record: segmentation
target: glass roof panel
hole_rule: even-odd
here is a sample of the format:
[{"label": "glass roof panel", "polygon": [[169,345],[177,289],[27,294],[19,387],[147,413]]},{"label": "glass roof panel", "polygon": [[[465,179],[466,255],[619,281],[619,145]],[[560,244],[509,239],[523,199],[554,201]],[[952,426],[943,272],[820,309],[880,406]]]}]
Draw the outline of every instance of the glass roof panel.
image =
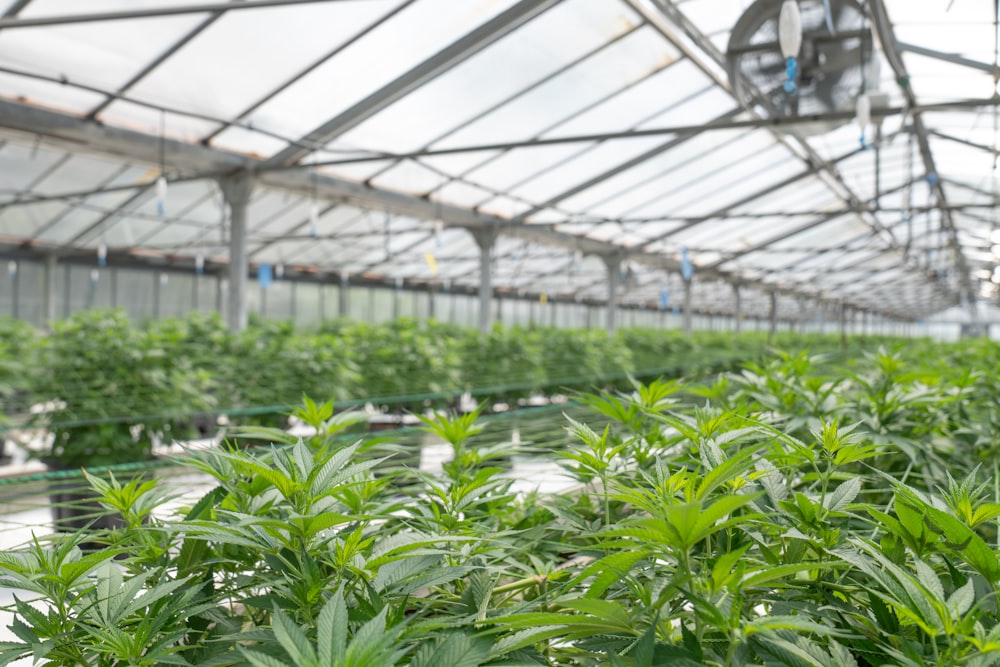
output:
[{"label": "glass roof panel", "polygon": [[458,181],[453,181],[438,189],[433,196],[433,200],[468,207],[474,207],[493,196],[493,192],[471,184]]},{"label": "glass roof panel", "polygon": [[125,101],[117,101],[100,114],[100,119],[107,123],[141,131],[156,136],[164,135],[168,137],[190,142],[196,142],[206,135],[221,127],[220,123],[176,113],[165,113],[155,108]]},{"label": "glass roof panel", "polygon": [[[129,93],[143,100],[224,118],[234,118],[367,26],[398,4],[401,0],[367,0],[363,2],[309,3],[297,6],[264,8],[227,12],[136,85]],[[240,53],[239,58],[219,57],[220,48],[229,53]]]},{"label": "glass roof panel", "polygon": [[[488,137],[501,141],[515,141],[538,136],[564,136],[569,133],[576,133],[573,120],[592,114],[618,96],[627,94],[633,86],[670,68],[678,56],[661,37],[648,28],[640,29],[544,84],[533,89],[443,141],[441,145],[457,145],[484,140]],[[618,117],[619,126],[626,119]]]},{"label": "glass roof panel", "polygon": [[692,250],[703,249],[713,249],[727,251],[738,251],[750,248],[778,235],[803,225],[811,219],[807,215],[787,218],[730,218],[713,220],[683,229],[670,237],[669,241],[676,249],[685,246]]},{"label": "glass roof panel", "polygon": [[475,169],[467,172],[467,179],[493,189],[507,190],[527,180],[527,176],[553,167],[580,153],[581,149],[580,144],[561,144],[557,145],[526,147],[494,154],[496,158],[485,161]]},{"label": "glass roof panel", "polygon": [[135,189],[101,194],[87,197],[82,204],[70,207],[56,222],[36,236],[39,240],[64,244],[68,243],[103,218],[107,217],[111,212],[116,210],[135,194]]},{"label": "glass roof panel", "polygon": [[12,99],[53,109],[67,111],[73,113],[82,113],[107,99],[105,95],[82,90],[66,85],[0,72],[0,90],[3,98]]},{"label": "glass roof panel", "polygon": [[35,181],[42,177],[58,162],[65,159],[67,155],[65,151],[51,149],[42,145],[31,146],[16,142],[9,142],[0,143],[0,193],[3,193],[2,199],[10,199],[12,195],[28,190]]},{"label": "glass roof panel", "polygon": [[39,194],[61,194],[84,191],[95,188],[117,175],[122,169],[122,163],[86,156],[77,155],[64,162],[56,169],[34,185],[33,191]]},{"label": "glass roof panel", "polygon": [[433,191],[448,181],[448,177],[415,161],[408,160],[402,162],[372,179],[371,182],[374,186],[420,195]]},{"label": "glass roof panel", "polygon": [[279,151],[287,146],[288,142],[262,133],[234,126],[229,126],[210,140],[210,145],[224,150],[228,150],[253,156],[262,159]]},{"label": "glass roof panel", "polygon": [[302,198],[275,190],[262,188],[256,188],[253,194],[247,210],[247,221],[248,229],[253,233],[258,231],[283,213],[297,206]]},{"label": "glass roof panel", "polygon": [[843,208],[843,203],[824,183],[814,176],[805,176],[781,188],[733,209],[731,214],[748,213],[757,214],[775,212],[787,213],[800,212],[818,212]]},{"label": "glass roof panel", "polygon": [[910,75],[914,91],[921,103],[928,103],[957,100],[967,97],[987,99],[996,91],[993,78],[989,73],[908,52],[903,54],[904,62]]},{"label": "glass roof panel", "polygon": [[523,214],[532,209],[531,205],[514,199],[509,197],[497,196],[485,201],[478,205],[478,210],[488,214],[491,214],[506,218],[513,218]]},{"label": "glass roof panel", "polygon": [[90,247],[96,247],[99,243],[103,243],[112,248],[131,247],[135,246],[138,239],[143,238],[159,228],[162,223],[160,219],[151,219],[130,214],[107,221],[108,222],[99,234],[91,234],[81,240],[81,244]]},{"label": "glass roof panel", "polygon": [[68,208],[63,202],[43,202],[41,203],[19,205],[0,210],[0,236],[6,236],[28,238],[34,236],[37,230],[64,213]]},{"label": "glass roof panel", "polygon": [[171,250],[180,245],[184,245],[199,237],[204,232],[205,226],[194,224],[184,220],[175,220],[161,225],[149,233],[142,241],[144,245],[166,250]]},{"label": "glass roof panel", "polygon": [[316,169],[323,173],[328,173],[332,176],[360,182],[366,181],[373,176],[392,166],[396,162],[391,160],[380,160],[378,161],[362,162],[350,164],[341,164],[321,167]]},{"label": "glass roof panel", "polygon": [[603,223],[596,226],[586,233],[587,237],[603,241],[612,242],[621,246],[629,247],[643,243],[646,238],[625,226],[615,223]]},{"label": "glass roof panel", "polygon": [[[163,52],[207,18],[208,14],[191,14],[142,19],[95,22],[38,27],[26,27],[3,31],[0,35],[0,59],[5,65],[33,73],[65,78],[74,83],[82,84],[110,92],[117,91],[148,62]],[[21,15],[25,17],[45,6],[69,3],[55,3],[50,0],[34,0]],[[92,2],[87,2],[87,10],[91,11]],[[79,8],[81,3],[74,1],[73,6]]]},{"label": "glass roof panel", "polygon": [[414,3],[349,46],[342,52],[300,79],[250,114],[249,119],[257,126],[282,135],[294,137],[302,136],[387,84],[433,54],[512,5],[515,0],[470,0],[463,2],[458,12],[453,0],[423,0]]},{"label": "glass roof panel", "polygon": [[[653,217],[672,214],[693,216],[713,214],[726,208],[728,204],[753,195],[802,170],[798,160],[792,158],[781,145],[770,148],[763,147],[730,161],[731,157],[727,154],[724,158],[717,153],[683,167],[678,177],[668,190],[645,201],[639,199],[634,207],[622,214],[640,217]],[[749,141],[742,148],[761,145]]]},{"label": "glass roof panel", "polygon": [[579,151],[577,155],[558,167],[538,174],[525,174],[526,182],[511,189],[509,193],[528,200],[540,203],[560,194],[569,189],[655,147],[664,145],[664,139],[657,137],[611,141],[589,145]]},{"label": "glass roof panel", "polygon": [[[737,157],[747,135],[734,130],[699,135],[678,145],[674,148],[606,179],[592,187],[564,201],[563,205],[570,209],[608,217],[618,217],[639,206],[651,197],[680,188],[689,181],[689,169],[701,158],[707,155],[715,160],[732,150]],[[719,148],[720,153],[712,153]]]},{"label": "glass roof panel", "polygon": [[[605,0],[566,0],[560,4],[399,101],[342,137],[344,145],[397,152],[416,150],[472,118],[487,111],[528,87],[578,60],[597,48],[636,26],[639,18],[621,3],[610,3]],[[648,42],[645,50],[635,49],[619,57],[619,66],[630,58],[646,62],[669,57],[670,49],[660,40]],[[560,103],[555,103],[557,108],[549,113],[557,117],[563,114]],[[494,135],[469,142],[498,141]],[[615,74],[615,69],[593,74]],[[526,128],[521,127],[519,136],[524,137]],[[552,40],[553,33],[561,35],[560,39]],[[544,116],[539,122],[549,123]]]}]

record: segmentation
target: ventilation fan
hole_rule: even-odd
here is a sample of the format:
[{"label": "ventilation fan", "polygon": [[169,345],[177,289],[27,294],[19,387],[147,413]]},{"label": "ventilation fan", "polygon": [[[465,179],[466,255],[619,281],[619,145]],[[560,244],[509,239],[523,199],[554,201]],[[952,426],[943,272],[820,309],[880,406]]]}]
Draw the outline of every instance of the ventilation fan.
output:
[{"label": "ventilation fan", "polygon": [[[861,4],[855,0],[798,0],[802,24],[802,45],[798,57],[798,77],[793,92],[786,88],[786,62],[779,45],[778,21],[783,0],[757,0],[741,17],[731,32],[727,55],[730,80],[739,99],[747,108],[765,102],[771,116],[788,117],[805,116],[835,111],[854,110],[860,92],[878,86],[878,62],[873,44],[873,36]],[[812,133],[829,131],[831,123],[808,126],[797,125],[794,131]]]}]

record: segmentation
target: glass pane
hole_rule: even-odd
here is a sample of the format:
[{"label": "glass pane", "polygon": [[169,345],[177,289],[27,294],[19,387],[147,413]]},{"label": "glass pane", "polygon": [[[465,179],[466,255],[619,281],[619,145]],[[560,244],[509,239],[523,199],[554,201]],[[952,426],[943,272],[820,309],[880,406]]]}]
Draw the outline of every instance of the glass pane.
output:
[{"label": "glass pane", "polygon": [[252,113],[248,118],[255,125],[286,136],[297,137],[304,135],[380,88],[444,47],[513,4],[513,0],[472,0],[462,3],[460,9],[450,0],[422,0],[411,5],[322,65],[303,77]]},{"label": "glass pane", "polygon": [[[0,62],[43,75],[63,77],[71,81],[111,92],[118,90],[144,66],[207,18],[207,13],[141,19],[94,22],[5,30],[0,37]],[[34,5],[53,6],[52,0],[34,0],[21,15],[25,17],[42,10]],[[86,6],[89,11],[94,3],[88,2]],[[73,5],[79,9],[80,2]]]},{"label": "glass pane", "polygon": [[154,272],[123,269],[115,269],[116,301],[116,306],[125,308],[130,318],[140,321],[153,316],[154,288],[154,279],[158,278]]},{"label": "glass pane", "polygon": [[[364,147],[375,150],[411,151],[435,141],[470,119],[482,114],[538,81],[581,58],[596,48],[635,26],[639,18],[622,4],[596,0],[567,0],[408,96],[343,137],[343,145]],[[655,61],[672,52],[661,37],[647,53],[635,48],[630,55],[638,62]],[[470,143],[499,140],[494,136],[480,135]],[[518,127],[518,136],[524,137],[531,127]],[[607,72],[596,71],[590,80],[596,81]],[[550,94],[536,99],[553,101],[558,99]],[[568,111],[551,110],[555,119]],[[535,122],[547,123],[544,116]],[[560,35],[560,39],[552,40],[554,34]]]},{"label": "glass pane", "polygon": [[[361,3],[346,2],[312,3],[289,7],[272,7],[228,12],[209,26],[134,87],[130,93],[145,101],[177,107],[221,118],[234,118],[380,17],[397,4],[399,0],[369,0]],[[238,57],[226,57],[222,54],[239,54]]]}]

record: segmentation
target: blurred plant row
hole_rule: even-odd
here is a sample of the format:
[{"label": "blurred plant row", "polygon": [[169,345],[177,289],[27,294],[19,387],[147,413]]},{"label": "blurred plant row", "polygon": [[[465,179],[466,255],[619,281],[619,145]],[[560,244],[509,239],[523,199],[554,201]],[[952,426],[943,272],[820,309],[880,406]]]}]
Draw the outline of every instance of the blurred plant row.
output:
[{"label": "blurred plant row", "polygon": [[[57,323],[47,335],[13,319],[0,322],[0,414],[23,426],[32,406],[45,408],[34,418],[56,435],[48,459],[72,467],[148,459],[153,441],[190,438],[197,428],[214,432],[215,415],[228,413],[231,422],[281,425],[288,407],[298,403],[303,395],[339,400],[364,398],[400,411],[450,404],[463,392],[500,401],[517,401],[540,391],[584,390],[627,385],[626,373],[641,377],[668,369],[717,368],[761,355],[769,343],[764,335],[701,332],[691,339],[676,331],[624,330],[613,336],[601,330],[528,329],[496,327],[487,333],[431,321],[402,320],[374,325],[336,319],[310,331],[296,330],[291,323],[259,320],[238,335],[229,332],[220,316],[195,314],[183,319],[154,321],[141,325],[130,323],[122,311],[85,311]],[[831,348],[839,345],[839,338],[810,338],[809,345]],[[772,341],[777,345],[802,345],[801,337],[790,335]]]},{"label": "blurred plant row", "polygon": [[[547,496],[513,493],[511,479],[492,463],[496,447],[472,444],[482,427],[478,414],[425,416],[426,429],[452,446],[452,457],[439,474],[417,473],[417,484],[394,484],[397,475],[413,481],[414,471],[395,470],[383,444],[334,437],[352,418],[309,400],[296,413],[317,432],[305,441],[271,429],[272,448],[209,450],[186,464],[208,476],[214,488],[178,511],[164,509],[169,493],[152,482],[91,478],[107,509],[123,517],[124,528],[55,537],[0,556],[0,585],[21,589],[11,630],[18,639],[0,648],[0,662],[30,655],[48,665],[191,665],[359,667],[603,666],[990,667],[1000,662],[1000,573],[998,519],[1000,515],[1000,347],[981,340],[961,346],[916,345],[902,352],[879,350],[840,363],[805,354],[778,355],[698,386],[660,379],[625,390],[579,396],[593,415],[565,422],[573,444],[552,451],[576,486]],[[88,554],[77,546],[94,541],[107,547]]]}]

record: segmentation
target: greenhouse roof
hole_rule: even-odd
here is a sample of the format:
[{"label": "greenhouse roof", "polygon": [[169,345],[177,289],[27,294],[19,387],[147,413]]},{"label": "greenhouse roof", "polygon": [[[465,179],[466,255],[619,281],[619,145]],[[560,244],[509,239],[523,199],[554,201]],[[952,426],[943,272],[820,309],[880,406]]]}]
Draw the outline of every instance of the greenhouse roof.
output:
[{"label": "greenhouse roof", "polygon": [[[493,284],[499,290],[591,300],[607,298],[607,265],[621,268],[624,303],[657,305],[662,291],[681,292],[681,265],[693,265],[693,303],[707,312],[732,312],[738,283],[746,310],[763,310],[772,294],[788,304],[812,298],[914,319],[979,299],[997,300],[999,239],[996,210],[998,137],[996,4],[980,0],[867,0],[860,25],[833,29],[815,40],[860,55],[857,65],[817,57],[817,66],[854,68],[842,80],[841,103],[817,108],[796,102],[775,103],[786,75],[754,81],[733,73],[730,58],[774,47],[755,38],[737,50],[732,30],[743,15],[778,12],[779,0],[114,0],[0,0],[0,244],[10,257],[50,253],[95,257],[100,247],[134,261],[181,266],[229,261],[228,213],[219,178],[249,172],[255,182],[248,208],[248,252],[251,263],[279,264],[301,273],[473,287],[480,281],[479,242],[495,233]],[[860,142],[854,102],[863,91],[875,91],[874,125]],[[834,0],[834,15],[862,5],[854,0]],[[804,17],[822,3],[800,0]],[[170,184],[165,197],[156,184],[162,173]],[[865,59],[865,38],[878,47]]]}]

